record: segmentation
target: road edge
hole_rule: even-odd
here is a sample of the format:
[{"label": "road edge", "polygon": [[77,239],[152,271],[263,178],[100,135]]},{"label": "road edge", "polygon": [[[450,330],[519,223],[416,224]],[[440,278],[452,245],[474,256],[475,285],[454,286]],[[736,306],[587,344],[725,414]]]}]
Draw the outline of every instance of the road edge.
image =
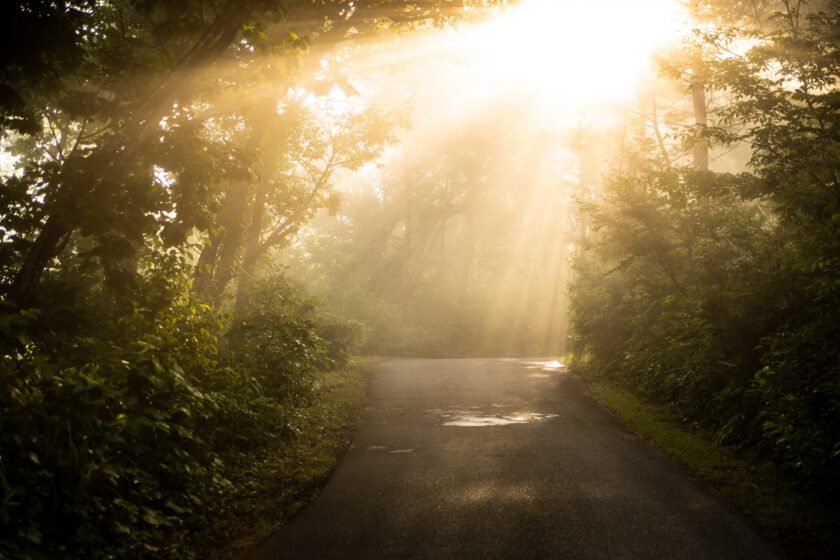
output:
[{"label": "road edge", "polygon": [[693,475],[706,482],[729,503],[742,512],[780,546],[788,557],[794,559],[832,558],[840,542],[840,537],[831,534],[838,525],[838,514],[815,504],[785,484],[784,479],[771,465],[739,456],[732,450],[717,443],[706,433],[685,428],[667,407],[647,403],[625,388],[600,380],[589,379],[585,376],[578,376],[585,384],[590,395],[607,411],[634,433],[669,455]]},{"label": "road edge", "polygon": [[294,440],[266,448],[253,460],[251,488],[247,496],[242,496],[232,511],[222,512],[216,519],[208,519],[209,525],[204,533],[213,537],[209,542],[196,541],[196,557],[211,560],[248,559],[259,551],[266,541],[307,506],[319,497],[340,462],[351,446],[354,435],[364,409],[367,405],[372,372],[383,359],[376,357],[356,357],[345,367],[319,374],[319,387],[312,405],[300,411],[299,434]]}]

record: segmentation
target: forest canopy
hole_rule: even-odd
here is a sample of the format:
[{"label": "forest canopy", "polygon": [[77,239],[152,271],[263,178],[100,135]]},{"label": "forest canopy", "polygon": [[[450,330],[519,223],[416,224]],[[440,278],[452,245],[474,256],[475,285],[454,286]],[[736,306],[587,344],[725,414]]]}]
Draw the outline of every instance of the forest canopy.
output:
[{"label": "forest canopy", "polygon": [[220,500],[236,493],[229,475],[270,442],[295,437],[301,408],[311,404],[320,371],[343,365],[353,354],[440,357],[570,355],[578,371],[620,384],[648,400],[672,406],[686,425],[707,431],[726,446],[775,465],[798,490],[827,503],[840,497],[840,187],[840,1],[739,0],[556,2],[545,0],[287,0],[32,0],[0,4],[0,538],[0,557],[189,558],[197,529]]}]

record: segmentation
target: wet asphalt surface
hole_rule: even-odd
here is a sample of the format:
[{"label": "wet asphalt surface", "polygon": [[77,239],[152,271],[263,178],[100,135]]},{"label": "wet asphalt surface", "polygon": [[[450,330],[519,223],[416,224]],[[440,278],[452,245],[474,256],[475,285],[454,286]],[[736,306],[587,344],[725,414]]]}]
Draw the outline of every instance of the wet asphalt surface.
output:
[{"label": "wet asphalt surface", "polygon": [[373,374],[369,402],[351,446],[320,497],[263,545],[252,560],[421,558],[426,559],[772,559],[782,555],[751,523],[663,453],[631,434],[589,396],[579,378],[535,360],[405,360],[383,363]]}]

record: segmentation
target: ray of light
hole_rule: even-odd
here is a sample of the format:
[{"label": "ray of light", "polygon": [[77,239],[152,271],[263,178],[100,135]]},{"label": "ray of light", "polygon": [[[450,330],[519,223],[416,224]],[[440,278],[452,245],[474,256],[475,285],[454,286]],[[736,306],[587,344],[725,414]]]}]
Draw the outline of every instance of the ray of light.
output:
[{"label": "ray of light", "polygon": [[470,69],[475,83],[491,90],[514,90],[527,92],[552,105],[562,104],[577,110],[593,104],[612,100],[631,91],[651,66],[651,56],[657,48],[678,38],[687,23],[685,11],[675,0],[646,0],[642,3],[623,0],[602,0],[594,2],[571,0],[529,0],[487,22],[464,31],[462,47],[471,55]]}]

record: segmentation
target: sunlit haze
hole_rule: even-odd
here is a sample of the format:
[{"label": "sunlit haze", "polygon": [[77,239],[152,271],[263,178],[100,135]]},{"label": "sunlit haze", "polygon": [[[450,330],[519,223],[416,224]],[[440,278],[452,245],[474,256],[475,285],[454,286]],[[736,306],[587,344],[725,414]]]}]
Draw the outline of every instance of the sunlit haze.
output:
[{"label": "sunlit haze", "polygon": [[[482,22],[460,24],[454,27],[410,32],[373,43],[352,54],[341,50],[328,56],[325,63],[345,70],[363,92],[387,92],[385,96],[393,104],[395,92],[409,95],[420,108],[415,113],[420,120],[442,117],[448,120],[467,118],[501,99],[513,110],[526,109],[537,127],[571,128],[581,125],[595,126],[613,123],[623,110],[616,107],[634,99],[642,82],[655,77],[653,56],[657,49],[679,42],[686,30],[688,17],[682,4],[674,0],[581,2],[575,1],[530,0],[502,9]],[[342,92],[333,92],[339,104],[347,99]],[[403,89],[393,89],[402,83]]]},{"label": "sunlit haze", "polygon": [[[510,323],[532,331],[535,349],[566,337],[566,294],[573,243],[575,199],[591,197],[622,135],[606,133],[622,129],[630,110],[636,110],[644,88],[657,79],[653,57],[657,49],[679,42],[688,18],[681,4],[674,0],[583,2],[532,0],[496,10],[481,21],[407,31],[354,47],[341,47],[326,55],[319,63],[325,75],[340,71],[350,79],[355,91],[334,86],[326,97],[309,96],[307,103],[328,114],[354,113],[370,105],[409,111],[411,125],[397,132],[398,142],[361,170],[342,174],[339,183],[348,202],[340,218],[351,224],[364,217],[354,214],[352,201],[371,192],[382,206],[399,205],[409,190],[419,203],[474,206],[472,218],[459,214],[438,217],[405,233],[394,230],[395,242],[416,244],[403,267],[423,266],[426,274],[439,277],[428,289],[462,292],[465,276],[476,276],[468,291],[483,302],[482,318],[470,327],[481,345],[510,336]],[[430,250],[452,235],[462,235],[467,228],[479,239],[495,237],[499,243],[484,256],[456,242],[444,250]],[[329,224],[329,218],[302,232],[294,246],[301,251],[288,258],[288,266],[298,267],[300,253],[308,258]],[[605,134],[597,144],[585,145],[582,137]],[[463,261],[475,258],[480,265],[464,267]],[[420,290],[403,278],[404,290]],[[440,188],[452,190],[440,201]]]},{"label": "sunlit haze", "polygon": [[657,47],[676,39],[685,26],[685,11],[675,0],[649,0],[638,2],[623,0],[607,0],[599,2],[544,0],[530,0],[507,10],[490,21],[465,30],[459,46],[465,48],[471,57],[470,73],[476,87],[494,91],[527,91],[544,104],[571,104],[577,109],[584,105],[613,100],[628,94],[651,67],[651,57]]},{"label": "sunlit haze", "polygon": [[3,0],[0,11],[0,559],[406,558],[723,560],[839,557],[840,500],[840,0]]}]

